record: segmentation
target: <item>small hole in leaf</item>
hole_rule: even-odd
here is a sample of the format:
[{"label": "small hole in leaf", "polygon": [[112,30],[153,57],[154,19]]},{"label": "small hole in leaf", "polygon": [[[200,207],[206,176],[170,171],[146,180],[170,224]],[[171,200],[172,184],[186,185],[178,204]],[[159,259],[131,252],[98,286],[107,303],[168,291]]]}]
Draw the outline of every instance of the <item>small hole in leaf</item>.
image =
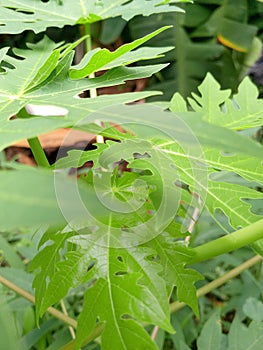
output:
[{"label": "small hole in leaf", "polygon": [[153,256],[149,256],[149,260],[155,262],[159,262],[160,260],[160,256],[158,255],[151,255]]},{"label": "small hole in leaf", "polygon": [[134,318],[127,314],[124,314],[124,316],[123,314],[121,318],[124,319],[134,319]]},{"label": "small hole in leaf", "polygon": [[7,9],[20,13],[28,15],[32,15],[35,13],[32,11],[19,9],[6,6]]},{"label": "small hole in leaf", "polygon": [[90,262],[88,266],[87,271],[90,271],[94,266],[96,262],[95,259],[94,261]]},{"label": "small hole in leaf", "polygon": [[121,262],[123,262],[123,258],[120,256],[118,256],[117,259]]},{"label": "small hole in leaf", "polygon": [[121,276],[126,275],[129,273],[126,271],[119,271],[114,274],[117,276]]}]

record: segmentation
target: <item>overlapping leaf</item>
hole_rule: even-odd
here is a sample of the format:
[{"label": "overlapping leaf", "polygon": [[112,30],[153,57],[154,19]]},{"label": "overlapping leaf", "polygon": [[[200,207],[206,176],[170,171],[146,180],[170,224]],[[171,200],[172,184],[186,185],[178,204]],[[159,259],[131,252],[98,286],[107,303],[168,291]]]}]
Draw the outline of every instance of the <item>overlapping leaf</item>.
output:
[{"label": "overlapping leaf", "polygon": [[222,150],[221,152],[247,155],[261,159],[262,153],[261,147],[256,143],[251,140],[244,137],[236,132],[223,127],[213,125],[201,120],[203,114],[197,113],[172,113],[164,111],[159,106],[147,105],[125,106],[113,106],[104,108],[93,113],[83,120],[81,126],[94,120],[101,120],[114,122],[129,125],[129,129],[135,132],[138,137],[142,139],[144,138],[149,139],[156,137],[162,138],[164,134],[167,141],[176,141],[180,146],[185,147],[185,153],[190,155],[199,153],[200,160],[203,158],[202,146],[211,147]]},{"label": "overlapping leaf", "polygon": [[[240,225],[244,227],[260,218],[251,212],[250,206],[243,200],[247,198],[263,199],[262,193],[246,187],[241,186],[236,184],[216,181],[216,177],[210,176],[210,172],[216,174],[216,171],[223,170],[229,173],[235,173],[252,182],[262,183],[262,164],[261,160],[256,158],[243,156],[244,155],[225,154],[209,147],[203,146],[204,153],[203,156],[204,166],[209,172],[206,174],[208,182],[204,182],[200,172],[197,177],[193,171],[194,164],[198,164],[201,160],[195,154],[189,155],[185,154],[181,148],[175,143],[166,144],[163,142],[159,141],[160,147],[160,151],[165,153],[171,157],[176,165],[180,174],[182,181],[190,185],[191,189],[194,190],[193,184],[195,184],[195,190],[203,198],[204,204],[208,209],[212,216],[215,216],[215,210],[220,209],[228,216],[231,223],[234,228],[238,228]],[[193,163],[188,163],[190,158]]]},{"label": "overlapping leaf", "polygon": [[[169,163],[174,164],[177,170],[179,179],[190,186],[192,191],[199,194],[213,217],[218,208],[230,218],[230,222],[233,227],[245,226],[257,220],[258,216],[252,213],[249,205],[243,200],[251,198],[262,200],[262,194],[252,189],[235,184],[221,183],[210,177],[210,173],[220,170],[238,174],[249,181],[263,183],[261,157],[262,151],[260,146],[235,132],[227,129],[212,125],[208,134],[208,123],[202,124],[198,115],[191,113],[193,118],[187,118],[186,114],[180,115],[188,124],[180,124],[181,120],[173,115],[162,111],[156,107],[148,106],[118,107],[104,110],[94,115],[99,119],[98,114],[103,113],[103,117],[118,123],[128,121],[138,122],[134,125],[128,126],[137,133],[137,137],[155,137],[151,147],[161,156],[166,156],[167,167]],[[116,151],[107,154],[108,161],[120,151],[120,159],[124,151],[121,145],[112,146]],[[69,157],[62,162],[76,162],[76,155],[72,154],[73,158]],[[136,152],[136,142],[131,141],[132,149]],[[87,160],[88,154],[80,155],[80,159]],[[127,151],[128,143],[123,143],[123,145]],[[138,116],[144,115],[143,122]],[[156,135],[161,135],[159,141]],[[161,123],[163,118],[165,124]],[[220,135],[220,139],[216,136]]]},{"label": "overlapping leaf", "polygon": [[[125,0],[80,0],[73,3],[68,1],[49,1],[44,3],[36,0],[34,1],[11,0],[7,3],[1,0],[0,5],[0,33],[20,33],[26,30],[32,30],[37,33],[43,31],[47,28],[55,25],[60,28],[66,25],[73,25],[79,23],[91,23],[112,17],[122,16],[126,21],[137,15],[141,14],[148,16],[153,13],[172,12],[183,12],[179,7],[170,5],[166,2],[161,6],[160,0],[133,0],[128,2]],[[185,2],[186,0],[181,0]]]}]

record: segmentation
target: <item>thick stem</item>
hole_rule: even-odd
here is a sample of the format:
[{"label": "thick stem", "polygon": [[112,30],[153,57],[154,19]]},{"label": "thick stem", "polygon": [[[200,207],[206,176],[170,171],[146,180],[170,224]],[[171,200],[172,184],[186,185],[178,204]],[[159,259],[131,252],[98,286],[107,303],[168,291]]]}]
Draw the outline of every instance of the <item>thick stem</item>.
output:
[{"label": "thick stem", "polygon": [[31,138],[27,139],[34,157],[38,166],[43,167],[49,167],[50,165],[43,149],[37,136],[33,138]]},{"label": "thick stem", "polygon": [[216,256],[221,255],[240,248],[255,242],[260,239],[263,239],[263,219],[262,219],[242,229],[236,231],[232,233],[209,242],[200,246],[193,248],[194,253],[195,253],[190,263],[192,264],[195,263],[210,259]]}]

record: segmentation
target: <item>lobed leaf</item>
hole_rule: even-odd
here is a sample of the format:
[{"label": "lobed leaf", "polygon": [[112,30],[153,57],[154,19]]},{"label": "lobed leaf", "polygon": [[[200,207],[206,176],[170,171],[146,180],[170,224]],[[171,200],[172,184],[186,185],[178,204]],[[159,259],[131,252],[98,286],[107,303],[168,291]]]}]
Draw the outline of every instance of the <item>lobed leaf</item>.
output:
[{"label": "lobed leaf", "polygon": [[[258,99],[258,91],[255,85],[254,85],[247,76],[240,84],[238,88],[238,93],[233,96],[233,98],[230,98],[231,90],[221,90],[219,85],[209,72],[202,83],[198,88],[202,96],[192,93],[193,98],[188,98],[188,101],[191,107],[194,111],[202,113],[202,118],[210,123],[228,128],[234,130],[240,130],[254,127],[262,125],[263,113],[262,114],[263,103],[262,99]],[[181,101],[181,97],[175,94],[171,107],[174,112],[184,111],[185,109]]]},{"label": "lobed leaf", "polygon": [[[119,67],[110,70],[104,75],[98,78],[90,79],[73,80],[69,78],[68,74],[72,60],[73,52],[60,56],[60,49],[56,49],[52,51],[56,46],[46,38],[37,45],[31,45],[31,50],[17,50],[16,54],[24,59],[20,60],[5,56],[3,58],[15,68],[9,69],[0,75],[0,109],[1,113],[0,122],[0,130],[3,135],[0,142],[0,150],[19,140],[26,138],[33,137],[60,127],[66,127],[72,125],[73,121],[77,121],[102,106],[129,102],[146,97],[155,93],[148,92],[121,94],[106,96],[101,96],[95,99],[83,99],[78,98],[78,94],[85,90],[102,87],[123,84],[126,80],[145,77],[154,73],[164,66],[160,65],[133,68]],[[9,119],[17,114],[22,117],[21,110],[29,105],[53,106],[55,116],[58,112],[59,118]],[[55,111],[58,106],[59,112]]]},{"label": "lobed leaf", "polygon": [[[78,65],[73,67],[70,71],[70,78],[75,79],[83,78],[91,74],[104,68],[108,65],[113,63],[113,67],[122,65],[126,62],[128,65],[127,58],[125,60],[125,55],[136,48],[157,35],[170,27],[169,26],[165,26],[145,36],[130,43],[125,44],[121,46],[115,51],[110,51],[106,48],[102,49],[97,49],[87,53]],[[114,61],[120,58],[121,56],[122,58],[121,62],[119,59],[119,64],[114,65]],[[141,58],[139,56],[139,61]]]},{"label": "lobed leaf", "polygon": [[55,22],[56,27],[62,28],[66,25],[70,25],[90,23],[96,22],[108,18],[120,16],[127,21],[137,15],[141,15],[148,16],[153,13],[172,12],[184,12],[178,6],[171,6],[167,3],[161,4],[159,0],[133,0],[128,2],[125,0],[97,0],[83,0],[75,2],[73,7],[72,2],[66,1],[59,2],[57,1],[49,1],[44,3],[37,0],[31,1],[13,0],[9,0],[8,4],[1,0],[0,3],[0,33],[7,33],[11,34],[20,33],[26,30],[32,30],[36,33],[44,31],[47,27],[53,27]]},{"label": "lobed leaf", "polygon": [[[79,318],[79,327],[77,331],[77,344],[80,345],[82,341],[93,329],[98,318],[100,322],[106,322],[104,331],[102,335],[102,347],[106,349],[119,348],[133,349],[134,345],[133,341],[137,341],[138,349],[145,349],[145,346],[150,349],[155,349],[156,347],[147,334],[139,324],[138,320],[156,324],[168,331],[173,332],[169,322],[169,311],[165,286],[164,282],[158,275],[159,268],[153,267],[154,263],[146,260],[147,255],[151,253],[149,250],[137,247],[136,249],[124,250],[108,248],[104,249],[107,266],[106,275],[97,279],[93,286],[86,291],[84,308]],[[94,298],[103,300],[103,304],[94,302]],[[98,264],[104,263],[99,259]]]},{"label": "lobed leaf", "polygon": [[199,315],[198,303],[196,295],[196,290],[194,284],[197,281],[203,278],[201,274],[194,270],[189,268],[185,268],[186,264],[191,261],[192,253],[190,249],[180,244],[173,242],[172,238],[175,233],[171,234],[163,234],[158,236],[153,240],[149,244],[157,253],[160,258],[162,266],[164,267],[163,275],[168,287],[168,288],[177,287],[177,292],[178,300],[186,303],[192,308],[196,315]]}]

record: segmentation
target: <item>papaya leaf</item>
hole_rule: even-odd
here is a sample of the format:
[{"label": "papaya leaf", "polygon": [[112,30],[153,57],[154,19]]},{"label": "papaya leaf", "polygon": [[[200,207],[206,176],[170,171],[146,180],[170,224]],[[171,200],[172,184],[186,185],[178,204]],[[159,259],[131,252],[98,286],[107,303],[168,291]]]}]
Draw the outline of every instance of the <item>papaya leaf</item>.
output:
[{"label": "papaya leaf", "polygon": [[205,181],[201,172],[194,172],[193,170],[200,160],[196,154],[188,155],[175,142],[166,143],[162,139],[154,142],[160,147],[160,151],[165,153],[171,157],[176,166],[181,180],[189,185],[192,192],[199,193],[211,215],[215,218],[215,209],[221,209],[229,218],[231,225],[235,228],[242,226],[244,227],[253,222],[259,219],[259,216],[251,212],[250,205],[244,201],[247,198],[257,198],[259,201],[263,199],[262,193],[238,184],[223,182],[216,178],[217,174],[221,175],[220,171],[225,170],[228,174],[235,173],[252,182],[253,181],[259,183],[263,182],[262,173],[262,164],[260,159],[246,157],[246,156],[223,153],[209,147],[204,146],[203,161],[207,171],[207,182]]},{"label": "papaya leaf", "polygon": [[254,222],[259,220],[261,217],[251,212],[250,208],[250,204],[246,203],[243,199],[259,199],[263,202],[263,197],[262,193],[252,189],[242,186],[235,184],[231,184],[220,182],[209,182],[208,184],[206,202],[206,206],[214,218],[216,209],[221,209],[228,218],[230,223],[232,227],[236,228],[241,227],[245,227]]},{"label": "papaya leaf", "polygon": [[196,113],[180,113],[176,114],[168,112],[157,106],[151,105],[142,105],[128,106],[120,105],[102,109],[89,115],[87,118],[82,120],[81,125],[87,124],[94,120],[100,120],[114,122],[122,124],[129,123],[129,129],[135,132],[137,137],[142,139],[145,138],[149,139],[163,136],[172,143],[175,141],[180,145],[184,145],[190,152],[194,152],[199,142],[201,146],[212,147],[216,149],[221,149],[222,152],[249,155],[253,157],[257,157],[261,159],[262,155],[262,149],[257,143],[242,136],[236,132],[220,126],[216,127],[213,125],[201,120],[202,114]]},{"label": "papaya leaf", "polygon": [[[15,54],[25,59],[19,60],[6,55],[3,59],[14,67],[1,74],[0,91],[0,108],[1,112],[0,123],[0,130],[3,135],[0,144],[0,150],[19,140],[26,138],[33,137],[60,127],[70,126],[75,118],[80,118],[97,109],[111,104],[131,102],[151,95],[153,93],[141,92],[118,95],[103,96],[93,99],[77,98],[77,95],[84,90],[102,87],[123,84],[126,80],[145,77],[154,73],[165,66],[163,65],[157,65],[133,68],[121,67],[117,67],[108,71],[105,75],[92,79],[71,80],[68,75],[73,56],[73,51],[64,56],[60,57],[60,49],[56,49],[55,45],[47,39],[45,39],[37,45],[30,45],[31,50],[16,50]],[[19,113],[23,108],[33,104],[38,105],[59,107],[59,114],[64,117],[54,118],[15,119],[10,120],[11,117]]]},{"label": "papaya leaf", "polygon": [[[59,261],[54,265],[55,260],[59,258],[58,253],[69,236],[64,234],[58,234],[54,236],[46,236],[45,241],[53,240],[52,244],[43,248],[31,264],[31,268],[37,269],[41,267],[42,271],[35,278],[35,287],[39,289],[39,284],[49,280],[48,285],[42,286],[40,309],[42,315],[50,305],[58,301],[66,295],[69,289],[87,283],[84,306],[79,318],[79,326],[77,332],[77,344],[81,343],[94,328],[97,319],[106,324],[102,337],[103,348],[118,348],[121,344],[129,349],[135,343],[130,343],[133,329],[137,332],[139,348],[144,349],[145,343],[149,349],[156,349],[150,338],[137,321],[154,322],[168,331],[173,332],[169,319],[169,310],[168,297],[164,281],[160,276],[162,269],[160,264],[149,259],[155,252],[147,247],[139,247],[127,249],[118,249],[91,244],[85,236],[74,236],[69,239],[80,248],[75,251],[70,251],[65,254],[65,259]],[[104,303],[92,303],[94,292]],[[47,267],[45,260],[48,253],[50,262]],[[108,333],[116,335],[109,338]],[[111,229],[109,225],[108,232],[109,236]]]},{"label": "papaya leaf", "polygon": [[[170,332],[173,332],[169,319],[168,297],[163,279],[158,274],[160,270],[159,264],[147,260],[147,256],[153,253],[150,249],[138,247],[135,249],[125,250],[109,248],[103,248],[105,258],[98,260],[97,264],[102,266],[104,274],[95,281],[93,286],[86,291],[84,307],[79,319],[80,326],[77,331],[77,344],[81,344],[87,334],[91,332],[96,324],[97,318],[102,322],[106,322],[105,329],[102,335],[102,347],[106,349],[119,348],[123,347],[129,349],[134,348],[134,344],[130,338],[135,336],[135,340],[139,349],[145,349],[145,346],[150,349],[156,349],[154,343],[150,342],[150,338],[137,321],[153,323]],[[94,296],[103,300],[103,303],[90,303]],[[107,263],[107,269],[103,266]],[[105,234],[110,234],[110,226],[109,231]]]},{"label": "papaya leaf", "polygon": [[164,266],[163,275],[169,289],[175,286],[177,287],[177,292],[178,300],[187,304],[192,308],[196,315],[199,315],[198,302],[196,295],[196,290],[194,284],[197,281],[203,279],[202,275],[198,272],[189,268],[185,268],[185,265],[191,261],[192,253],[190,249],[181,244],[176,243],[172,241],[173,235],[164,233],[148,243],[157,253],[160,258],[162,266]]},{"label": "papaya leaf", "polygon": [[30,263],[29,269],[32,271],[37,269],[38,271],[34,279],[33,286],[36,290],[35,296],[36,300],[36,317],[38,322],[40,316],[44,313],[42,311],[44,299],[48,285],[47,281],[52,278],[56,269],[56,265],[61,258],[61,249],[63,249],[65,245],[67,238],[69,238],[70,234],[59,233],[47,232],[42,239],[42,245],[44,242],[53,242],[47,245],[41,250],[37,254]]},{"label": "papaya leaf", "polygon": [[73,4],[66,1],[61,2],[55,1],[49,1],[44,3],[40,1],[32,1],[10,0],[7,5],[4,1],[0,1],[0,12],[1,16],[0,23],[0,33],[7,33],[11,34],[20,33],[26,30],[32,30],[36,33],[43,31],[49,27],[53,27],[55,22],[56,27],[61,28],[66,25],[84,24],[96,22],[108,18],[120,16],[127,21],[136,15],[142,14],[148,16],[153,13],[172,12],[183,12],[182,9],[176,6],[171,6],[167,3],[162,5],[159,0],[153,0],[149,1],[143,0],[133,0],[128,2],[125,0],[105,0],[101,1],[89,0],[80,1]]},{"label": "papaya leaf", "polygon": [[97,143],[96,146],[97,148],[93,150],[88,151],[76,150],[70,150],[67,154],[67,156],[59,159],[56,162],[53,166],[55,169],[72,168],[77,168],[83,166],[86,162],[91,161],[95,162],[94,163],[94,167],[97,167],[97,163],[99,155],[108,147],[108,145],[104,143]]},{"label": "papaya leaf", "polygon": [[[83,78],[94,72],[98,71],[102,69],[109,64],[112,63],[114,64],[114,61],[124,56],[124,60],[118,62],[121,63],[116,66],[123,65],[125,62],[125,55],[136,48],[157,35],[170,27],[166,26],[159,29],[145,36],[130,43],[125,44],[121,46],[116,50],[112,52],[107,49],[94,50],[96,52],[89,52],[87,56],[83,58],[81,62],[76,66],[73,67],[70,71],[70,78],[75,79]],[[128,62],[126,57],[126,64],[130,63]]]},{"label": "papaya leaf", "polygon": [[[261,193],[243,186],[216,181],[213,176],[209,179],[208,175],[215,173],[219,170],[235,173],[250,181],[262,182],[261,148],[256,143],[250,142],[252,159],[245,156],[248,149],[249,140],[233,131],[220,127],[220,133],[217,127],[211,125],[210,131],[207,135],[207,124],[201,126],[198,116],[188,119],[183,116],[189,126],[191,125],[195,137],[191,137],[188,129],[183,127],[173,115],[151,106],[147,106],[148,115],[145,106],[120,107],[103,110],[103,116],[113,116],[109,120],[119,123],[127,118],[127,122],[133,121],[138,123],[134,126],[129,124],[130,128],[137,134],[137,138],[142,137],[152,139],[152,144],[143,150],[148,154],[152,154],[152,150],[161,157],[166,156],[166,163],[176,167],[179,179],[190,186],[191,191],[199,194],[212,216],[216,218],[216,210],[220,208],[230,219],[230,223],[234,228],[243,227],[257,220],[259,216],[252,213],[250,205],[244,200],[249,199],[262,199]],[[109,161],[116,161],[122,158],[124,153],[128,150],[128,145],[132,146],[130,151],[135,153],[137,141],[131,141],[121,144],[116,144],[112,146],[110,151],[101,156],[101,164],[104,168],[103,157]],[[159,134],[163,133],[171,137],[159,140],[155,137]],[[134,160],[130,166],[138,167],[140,160]],[[141,113],[134,112],[140,110],[144,118],[142,123],[138,117]],[[221,135],[220,141],[221,147],[217,142],[217,134]],[[232,144],[229,140],[233,141],[236,137],[236,144]],[[140,128],[139,123],[148,125]],[[207,140],[207,136],[212,137],[211,142]],[[119,151],[119,158],[113,159],[112,156],[117,157]],[[162,124],[161,120],[165,120],[166,124]],[[141,167],[146,167],[145,162]],[[257,152],[258,158],[254,157]]]},{"label": "papaya leaf", "polygon": [[241,82],[238,88],[238,93],[236,94],[230,100],[230,90],[221,90],[219,85],[210,73],[208,73],[205,79],[198,89],[201,93],[201,97],[196,94],[192,94],[193,98],[189,98],[188,100],[193,110],[203,113],[203,119],[211,123],[229,128],[230,129],[237,130],[254,127],[262,125],[263,113],[262,114],[263,103],[262,99],[258,99],[258,91],[255,85],[251,82],[249,78],[247,77]]}]

